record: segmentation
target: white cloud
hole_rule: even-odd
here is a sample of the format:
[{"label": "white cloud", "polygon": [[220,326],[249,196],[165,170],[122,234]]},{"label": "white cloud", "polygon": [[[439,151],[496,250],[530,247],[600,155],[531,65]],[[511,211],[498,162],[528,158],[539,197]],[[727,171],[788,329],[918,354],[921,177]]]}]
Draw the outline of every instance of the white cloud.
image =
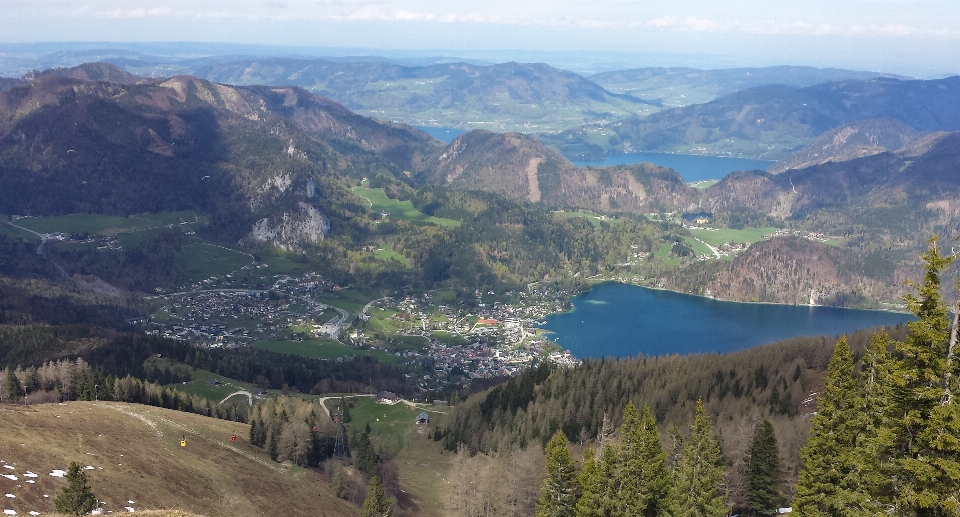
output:
[{"label": "white cloud", "polygon": [[144,8],[126,9],[117,8],[112,10],[100,12],[101,15],[112,18],[140,18],[160,16],[165,16],[171,14],[171,10],[166,7],[156,7],[149,9]]}]

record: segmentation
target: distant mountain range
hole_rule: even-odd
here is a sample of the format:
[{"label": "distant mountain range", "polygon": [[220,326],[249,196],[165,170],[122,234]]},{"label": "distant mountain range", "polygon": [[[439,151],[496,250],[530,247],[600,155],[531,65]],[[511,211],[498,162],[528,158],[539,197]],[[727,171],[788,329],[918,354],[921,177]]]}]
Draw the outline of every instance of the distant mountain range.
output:
[{"label": "distant mountain range", "polygon": [[612,92],[627,94],[668,107],[679,107],[708,102],[720,96],[750,88],[774,84],[803,88],[820,84],[849,80],[866,80],[878,77],[884,77],[907,80],[912,78],[893,74],[826,68],[795,66],[773,66],[758,68],[741,68],[706,70],[678,67],[653,67],[605,72],[588,76],[588,78]]},{"label": "distant mountain range", "polygon": [[820,134],[844,124],[867,119],[894,118],[918,131],[960,131],[960,76],[928,81],[883,78],[844,81],[801,88],[773,85],[752,88],[725,95],[710,102],[662,111],[645,118],[636,117],[609,124],[587,126],[541,137],[545,143],[556,146],[568,157],[598,157],[611,152],[650,151],[727,156],[778,160],[810,143]]}]

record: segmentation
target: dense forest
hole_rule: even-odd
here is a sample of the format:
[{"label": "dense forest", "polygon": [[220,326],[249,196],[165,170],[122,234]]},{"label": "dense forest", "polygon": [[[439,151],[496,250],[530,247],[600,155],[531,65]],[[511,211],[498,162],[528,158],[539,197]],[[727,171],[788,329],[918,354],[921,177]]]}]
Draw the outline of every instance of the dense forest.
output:
[{"label": "dense forest", "polygon": [[[733,354],[590,361],[580,367],[556,371],[544,366],[468,399],[455,408],[446,428],[435,434],[462,457],[503,458],[526,448],[547,449],[537,515],[727,515],[731,508],[747,515],[764,515],[791,504],[803,516],[850,515],[947,516],[960,514],[957,491],[960,486],[960,407],[953,395],[959,391],[960,367],[956,356],[958,307],[949,308],[941,295],[941,275],[956,257],[941,255],[934,238],[924,256],[925,274],[905,301],[917,319],[897,329],[859,332],[836,340],[801,338]],[[481,515],[474,506],[462,505],[455,515]]]}]

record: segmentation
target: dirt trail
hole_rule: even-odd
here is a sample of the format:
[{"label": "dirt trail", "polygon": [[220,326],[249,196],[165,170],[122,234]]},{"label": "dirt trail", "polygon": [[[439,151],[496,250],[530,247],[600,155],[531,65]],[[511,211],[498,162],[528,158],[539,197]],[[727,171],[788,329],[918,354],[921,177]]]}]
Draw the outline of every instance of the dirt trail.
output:
[{"label": "dirt trail", "polygon": [[286,469],[281,467],[274,463],[252,455],[222,441],[206,436],[202,433],[183,424],[155,414],[148,416],[134,410],[111,404],[96,404],[102,407],[110,408],[138,419],[153,430],[157,435],[158,439],[162,439],[164,435],[162,431],[157,424],[158,421],[169,426],[174,427],[182,431],[205,439],[213,442],[228,450],[271,469],[280,472],[286,472]]}]

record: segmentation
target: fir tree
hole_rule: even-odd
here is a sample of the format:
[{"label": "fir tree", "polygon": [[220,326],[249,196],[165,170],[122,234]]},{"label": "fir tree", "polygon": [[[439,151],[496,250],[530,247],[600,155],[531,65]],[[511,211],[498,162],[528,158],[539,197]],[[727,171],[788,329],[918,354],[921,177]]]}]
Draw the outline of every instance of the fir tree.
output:
[{"label": "fir tree", "polygon": [[581,490],[581,494],[576,504],[575,515],[579,517],[602,517],[612,515],[615,502],[611,485],[617,462],[616,452],[611,445],[603,446],[599,459],[594,455],[593,451],[588,449],[583,467],[578,480]]},{"label": "fir tree", "polygon": [[580,491],[576,473],[576,466],[570,454],[566,437],[562,431],[558,430],[551,439],[546,448],[545,478],[541,485],[541,495],[537,505],[537,517],[573,517]]},{"label": "fir tree", "polygon": [[360,516],[363,517],[390,517],[392,514],[392,505],[393,501],[385,496],[384,490],[378,478],[375,476],[370,479],[369,489],[363,503]]},{"label": "fir tree", "polygon": [[16,376],[13,369],[8,366],[6,369],[4,384],[5,391],[8,403],[15,404],[18,402],[19,398],[23,393],[22,387],[20,381]]},{"label": "fir tree", "polygon": [[663,510],[667,499],[670,483],[669,474],[665,462],[666,456],[663,450],[656,424],[648,406],[644,405],[642,414],[638,413],[632,402],[629,402],[624,412],[620,441],[618,448],[618,463],[613,482],[614,494],[617,503],[616,514],[635,516],[656,516]]},{"label": "fir tree", "polygon": [[66,475],[67,485],[62,488],[62,492],[54,501],[55,508],[60,513],[76,515],[84,515],[91,512],[96,506],[96,500],[89,487],[86,474],[77,462],[71,462]]},{"label": "fir tree", "polygon": [[885,477],[891,481],[889,499],[897,512],[905,515],[960,516],[960,408],[952,395],[958,388],[958,363],[954,355],[955,338],[951,339],[949,312],[940,294],[940,274],[954,261],[953,257],[940,255],[935,237],[922,257],[925,264],[925,274],[921,284],[912,284],[918,293],[905,296],[908,307],[918,320],[908,323],[910,331],[905,341],[896,344],[897,359],[893,361],[889,377],[890,395],[878,437],[885,459]]},{"label": "fir tree", "polygon": [[712,435],[712,426],[705,412],[702,400],[698,400],[694,421],[690,429],[690,436],[683,446],[683,452],[675,472],[673,503],[676,507],[672,514],[676,517],[722,517],[728,514],[729,508],[726,497],[722,490],[724,481],[723,459],[719,442]]},{"label": "fir tree", "polygon": [[780,492],[781,476],[779,454],[773,427],[769,421],[764,419],[756,430],[751,446],[750,455],[747,472],[747,486],[749,497],[749,507],[755,514],[767,514],[776,510],[780,501]]},{"label": "fir tree", "polygon": [[864,478],[867,465],[858,439],[865,426],[864,406],[854,374],[854,360],[844,335],[838,342],[829,365],[824,392],[818,399],[818,414],[813,418],[811,436],[800,452],[803,467],[799,475],[796,497],[793,506],[801,516],[857,517],[870,514],[878,510],[873,502]]}]

